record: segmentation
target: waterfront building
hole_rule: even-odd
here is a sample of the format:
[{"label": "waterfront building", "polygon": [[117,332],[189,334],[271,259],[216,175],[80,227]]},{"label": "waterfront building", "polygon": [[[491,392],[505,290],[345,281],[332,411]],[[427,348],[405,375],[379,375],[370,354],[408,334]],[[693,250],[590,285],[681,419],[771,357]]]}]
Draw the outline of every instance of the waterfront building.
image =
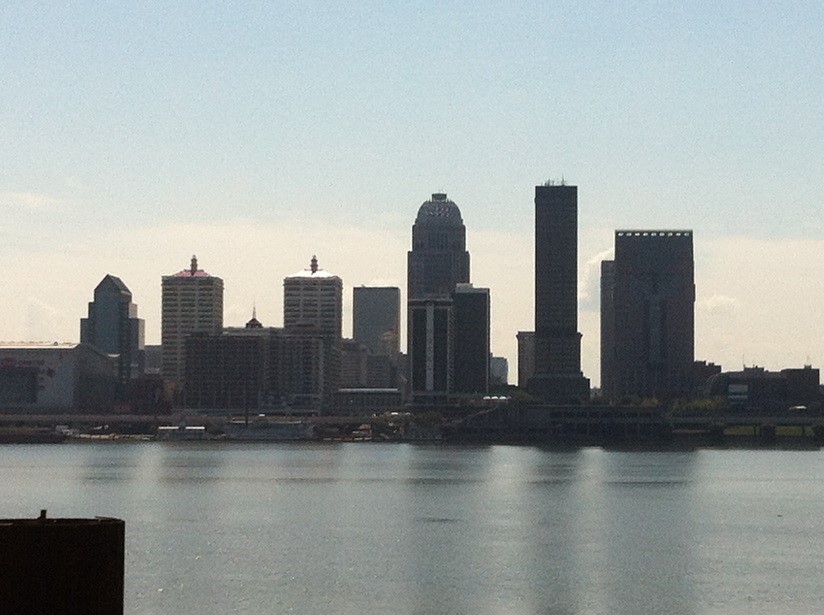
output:
[{"label": "waterfront building", "polygon": [[693,251],[693,233],[688,230],[617,230],[615,234],[615,264],[602,267],[602,322],[602,388],[607,399],[616,402],[626,397],[653,398],[663,401],[691,396],[694,379],[694,307],[695,297]]},{"label": "waterfront building", "polygon": [[193,255],[190,268],[162,278],[162,320],[161,324],[162,374],[164,378],[180,382],[185,375],[185,350],[186,338],[193,333],[219,334],[223,325],[223,280],[198,268],[197,258]]},{"label": "waterfront building", "polygon": [[516,334],[518,353],[518,375],[517,386],[521,388],[526,389],[529,379],[533,376],[535,369],[535,335],[534,331],[520,331]]},{"label": "waterfront building", "polygon": [[82,343],[54,343],[0,343],[0,411],[24,414],[89,413],[103,414],[113,411],[116,392],[118,387],[117,366],[112,357],[94,346]]},{"label": "waterfront building", "polygon": [[94,300],[88,304],[88,317],[80,320],[80,342],[94,346],[106,354],[116,355],[118,379],[118,396],[122,399],[126,397],[129,381],[142,376],[144,367],[144,320],[137,317],[137,307],[132,301],[132,293],[119,277],[107,274],[94,290]]},{"label": "waterfront building", "polygon": [[400,322],[400,289],[396,287],[371,287],[361,286],[353,289],[353,339],[366,347],[371,354],[395,357],[400,350],[399,342]]},{"label": "waterfront building", "polygon": [[435,404],[447,403],[449,396],[453,390],[454,335],[455,331],[453,301],[451,297],[414,299],[408,300],[408,375],[410,392],[416,403]]},{"label": "waterfront building", "polygon": [[611,260],[603,260],[601,264],[600,293],[600,357],[601,395],[605,400],[615,401],[615,379],[616,375],[615,362],[614,288],[615,284],[615,262]]},{"label": "waterfront building", "polygon": [[245,326],[225,328],[220,334],[201,334],[190,336],[187,346],[187,372],[185,403],[187,407],[200,410],[223,409],[297,410],[320,413],[330,406],[340,380],[341,352],[339,343],[331,344],[329,338],[311,327],[289,331],[283,328],[265,327],[254,317]]},{"label": "waterfront building", "polygon": [[412,250],[408,252],[408,266],[407,297],[409,301],[431,297],[441,298],[451,296],[457,283],[466,283],[470,281],[470,258],[466,246],[466,230],[458,206],[443,193],[434,193],[432,198],[421,205],[412,228]]},{"label": "waterfront building", "polygon": [[819,369],[806,364],[803,368],[789,368],[778,371],[769,371],[757,366],[745,367],[740,371],[718,373],[710,377],[707,383],[709,396],[725,398],[731,408],[750,411],[756,411],[761,414],[770,413],[798,412],[815,413],[822,409],[822,395]]},{"label": "waterfront building", "polygon": [[562,183],[558,185],[549,182],[535,188],[535,334],[534,373],[528,384],[528,390],[548,403],[568,403],[589,399],[589,380],[582,375],[580,356],[581,336],[577,328],[577,187]]},{"label": "waterfront building", "polygon": [[454,357],[453,361],[454,383],[454,392],[460,394],[486,395],[489,390],[490,360],[490,294],[488,288],[476,288],[467,283],[458,283],[453,295],[454,325]]},{"label": "waterfront building", "polygon": [[343,284],[341,278],[318,267],[317,257],[313,255],[309,268],[284,278],[284,327],[288,333],[310,329],[335,341],[340,340],[342,331],[342,292]]}]

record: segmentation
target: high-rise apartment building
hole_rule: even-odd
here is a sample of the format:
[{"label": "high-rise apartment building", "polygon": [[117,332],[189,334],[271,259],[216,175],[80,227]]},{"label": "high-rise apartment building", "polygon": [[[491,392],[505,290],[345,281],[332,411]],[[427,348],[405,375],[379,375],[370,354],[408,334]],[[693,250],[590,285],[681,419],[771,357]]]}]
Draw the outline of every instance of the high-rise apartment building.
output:
[{"label": "high-rise apartment building", "polygon": [[400,289],[396,287],[369,287],[361,286],[353,289],[353,339],[366,347],[371,354],[396,357],[400,350],[399,342],[400,322]]},{"label": "high-rise apartment building", "polygon": [[466,250],[466,230],[458,206],[443,193],[437,193],[420,206],[412,231],[412,250],[408,252],[408,283],[407,294],[409,301],[429,297],[447,297],[451,295],[457,283],[466,283],[470,281],[470,261],[469,254]]},{"label": "high-rise apartment building", "polygon": [[184,379],[186,338],[190,335],[198,332],[216,334],[221,332],[223,325],[223,280],[198,268],[197,258],[193,255],[190,268],[162,278],[162,313],[161,334],[162,356],[162,373],[164,377],[178,382]]},{"label": "high-rise apartment building", "polygon": [[568,403],[589,398],[589,383],[580,370],[581,335],[577,328],[577,187],[563,184],[557,185],[549,183],[535,188],[535,372],[528,385],[530,391],[548,403]]},{"label": "high-rise apartment building", "polygon": [[[688,396],[692,390],[694,362],[694,313],[695,291],[694,280],[693,235],[690,230],[618,230],[615,234],[615,256],[613,265],[606,265],[602,272],[602,289],[602,313],[606,314],[602,326],[602,380],[605,395],[613,402],[627,396],[665,400]],[[608,290],[611,276],[613,283],[612,293]]]},{"label": "high-rise apartment building", "polygon": [[318,267],[317,257],[313,256],[310,263],[310,267],[285,278],[284,283],[284,327],[287,332],[293,332],[301,330],[313,330],[334,340],[340,340],[342,332],[342,292],[343,284],[341,278]]},{"label": "high-rise apartment building", "polygon": [[94,346],[102,352],[117,356],[118,396],[122,398],[126,393],[126,386],[129,380],[142,375],[144,362],[144,320],[137,317],[137,307],[132,301],[132,294],[126,285],[116,276],[106,275],[94,290],[94,300],[88,304],[88,317],[80,320],[80,341]]},{"label": "high-rise apartment building", "polygon": [[454,393],[484,395],[489,392],[490,361],[490,294],[488,288],[476,288],[471,284],[457,284],[453,297],[454,321],[455,330],[454,337],[454,359],[453,363],[454,385]]}]

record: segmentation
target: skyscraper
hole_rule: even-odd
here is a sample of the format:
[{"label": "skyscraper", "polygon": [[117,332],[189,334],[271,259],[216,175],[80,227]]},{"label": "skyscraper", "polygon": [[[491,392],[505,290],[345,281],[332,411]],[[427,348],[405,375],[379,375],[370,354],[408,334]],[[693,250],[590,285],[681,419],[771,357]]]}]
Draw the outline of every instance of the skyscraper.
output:
[{"label": "skyscraper", "polygon": [[601,396],[608,400],[614,400],[615,384],[615,329],[614,298],[615,276],[615,262],[611,260],[606,260],[601,263],[600,298],[600,350]]},{"label": "skyscraper", "polygon": [[555,185],[549,183],[535,188],[535,372],[528,385],[529,390],[549,403],[567,403],[589,398],[589,381],[582,375],[580,361],[581,335],[577,329],[577,186]]},{"label": "skyscraper", "polygon": [[431,297],[447,297],[451,295],[457,283],[466,283],[470,281],[470,261],[469,254],[466,250],[466,231],[459,208],[443,193],[434,193],[431,199],[420,206],[412,231],[412,250],[408,252],[408,285],[407,294],[409,300]]},{"label": "skyscraper", "polygon": [[490,294],[488,288],[476,288],[469,284],[457,284],[453,297],[454,319],[455,325],[453,374],[454,372],[454,392],[461,394],[487,394],[489,390],[490,362]]},{"label": "skyscraper", "polygon": [[408,304],[408,377],[411,394],[416,401],[426,403],[446,403],[453,389],[454,332],[455,326],[454,321],[453,302],[451,297],[437,298],[409,299]]},{"label": "skyscraper", "polygon": [[144,320],[137,318],[137,307],[132,301],[132,294],[125,284],[117,277],[107,274],[94,290],[94,300],[88,304],[88,317],[80,320],[80,341],[94,346],[105,353],[117,356],[119,391],[121,397],[126,393],[125,387],[129,380],[141,376],[143,370]]},{"label": "skyscraper", "polygon": [[361,286],[353,289],[353,339],[367,348],[372,355],[396,356],[399,351],[400,289],[396,287],[369,287]]},{"label": "skyscraper", "polygon": [[310,267],[285,278],[284,283],[284,327],[287,332],[312,329],[334,340],[340,340],[342,331],[342,292],[343,284],[341,278],[318,267],[317,257],[313,256],[310,263]]},{"label": "skyscraper", "polygon": [[217,334],[221,332],[223,324],[223,280],[198,268],[197,258],[193,255],[190,268],[162,278],[162,320],[161,327],[162,363],[162,374],[166,378],[181,382],[185,374],[185,349],[186,339],[189,335],[199,332]]},{"label": "skyscraper", "polygon": [[[694,309],[695,293],[692,231],[687,230],[618,230],[615,234],[615,256],[613,272],[612,306],[609,305],[609,265],[606,269],[606,279],[602,279],[602,287],[608,286],[601,302],[607,319],[602,325],[602,369],[607,369],[602,378],[608,398],[615,402],[626,396],[665,400],[688,396],[691,392],[694,356]],[[614,346],[610,352],[610,338]]]}]

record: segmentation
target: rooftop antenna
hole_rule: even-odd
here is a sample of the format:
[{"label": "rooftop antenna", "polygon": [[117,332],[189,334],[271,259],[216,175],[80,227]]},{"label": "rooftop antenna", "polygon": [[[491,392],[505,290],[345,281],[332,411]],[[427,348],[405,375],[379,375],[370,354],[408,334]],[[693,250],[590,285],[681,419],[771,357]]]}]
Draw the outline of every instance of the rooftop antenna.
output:
[{"label": "rooftop antenna", "polygon": [[316,255],[313,255],[311,260],[310,263],[310,269],[313,274],[317,272],[318,268],[318,263]]},{"label": "rooftop antenna", "polygon": [[198,265],[196,255],[193,255],[191,261],[190,270],[192,277],[196,274],[198,267]]}]

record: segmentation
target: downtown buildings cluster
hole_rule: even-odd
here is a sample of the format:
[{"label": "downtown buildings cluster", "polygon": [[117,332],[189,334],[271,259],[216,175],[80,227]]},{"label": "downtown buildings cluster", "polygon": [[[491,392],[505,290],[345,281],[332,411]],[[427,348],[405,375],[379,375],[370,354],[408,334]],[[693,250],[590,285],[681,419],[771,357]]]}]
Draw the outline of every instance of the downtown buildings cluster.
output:
[{"label": "downtown buildings cluster", "polygon": [[[271,413],[350,414],[454,407],[512,395],[505,360],[490,355],[490,290],[472,284],[465,226],[459,207],[443,193],[436,193],[419,207],[412,229],[412,245],[407,257],[406,352],[400,350],[401,293],[398,287],[357,287],[353,289],[353,339],[342,337],[343,279],[321,268],[313,255],[309,267],[283,279],[283,327],[265,327],[254,314],[244,327],[223,327],[223,280],[202,270],[194,256],[188,268],[162,278],[161,347],[144,347],[144,327],[127,286],[112,274],[102,278],[80,326],[80,345],[11,344],[0,346],[0,402],[4,409],[101,409],[118,404],[139,412],[173,407],[206,412],[256,411]],[[720,366],[694,359],[695,290],[692,230],[678,229],[632,229],[615,231],[614,257],[601,265],[601,388],[594,393],[581,369],[581,337],[577,321],[578,189],[561,181],[535,187],[535,330],[518,332],[518,386],[524,400],[547,405],[670,403],[711,396],[764,403],[820,404],[819,370],[810,367],[773,373],[757,368],[722,374]]]}]

